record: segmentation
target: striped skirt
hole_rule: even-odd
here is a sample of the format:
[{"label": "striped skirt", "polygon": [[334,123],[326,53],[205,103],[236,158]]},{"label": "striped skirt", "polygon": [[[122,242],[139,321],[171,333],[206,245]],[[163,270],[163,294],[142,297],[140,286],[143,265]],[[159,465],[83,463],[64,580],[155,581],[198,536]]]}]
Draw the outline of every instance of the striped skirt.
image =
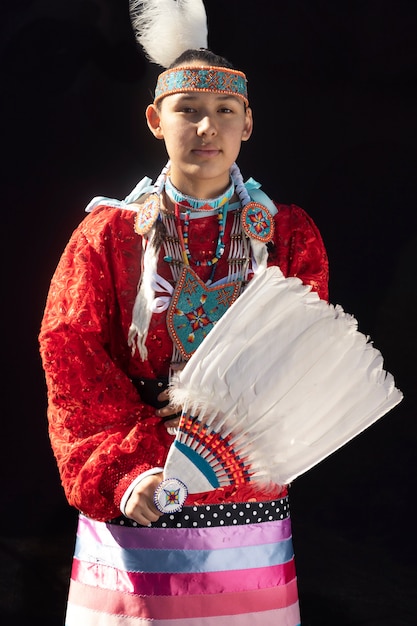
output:
[{"label": "striped skirt", "polygon": [[123,517],[108,523],[94,521],[80,514],[67,607],[66,626],[174,626],[280,626],[297,626],[300,622],[297,585],[288,501],[287,497],[274,501],[185,507],[178,513],[163,516],[150,527],[143,527]]}]

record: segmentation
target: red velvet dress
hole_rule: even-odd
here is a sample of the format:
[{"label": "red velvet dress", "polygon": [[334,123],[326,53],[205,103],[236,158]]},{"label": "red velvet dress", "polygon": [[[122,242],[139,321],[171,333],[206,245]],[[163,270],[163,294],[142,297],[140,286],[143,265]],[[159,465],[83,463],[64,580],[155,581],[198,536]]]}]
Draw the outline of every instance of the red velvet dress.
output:
[{"label": "red velvet dress", "polygon": [[[172,439],[151,406],[142,403],[131,377],[154,378],[167,375],[172,353],[172,343],[166,327],[165,313],[153,314],[147,338],[148,361],[142,362],[137,352],[133,356],[127,340],[140,273],[141,257],[141,238],[134,231],[135,212],[101,205],[86,217],[73,234],[60,260],[52,280],[46,304],[40,335],[40,345],[48,392],[48,414],[50,438],[67,498],[70,504],[87,515],[99,520],[108,520],[120,514],[120,500],[127,487],[141,472],[163,464]],[[275,217],[275,244],[269,254],[268,264],[278,265],[285,276],[296,276],[317,291],[322,299],[327,299],[328,261],[320,233],[311,218],[300,207],[277,204],[278,211]],[[189,246],[192,257],[195,261],[213,257],[218,235],[217,216],[191,220],[189,228]],[[216,270],[216,281],[226,274],[231,218],[229,214],[225,234],[226,248]],[[157,272],[172,283],[171,272],[161,253]],[[203,281],[209,277],[210,268],[190,264]],[[217,502],[227,497],[219,491]]]}]

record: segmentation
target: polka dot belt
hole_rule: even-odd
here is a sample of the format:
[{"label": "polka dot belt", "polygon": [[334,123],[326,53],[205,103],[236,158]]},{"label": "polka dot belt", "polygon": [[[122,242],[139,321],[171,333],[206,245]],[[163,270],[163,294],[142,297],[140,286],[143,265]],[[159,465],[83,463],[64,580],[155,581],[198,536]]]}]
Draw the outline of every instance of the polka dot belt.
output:
[{"label": "polka dot belt", "polygon": [[[152,523],[152,527],[167,528],[197,528],[221,526],[231,526],[282,520],[290,516],[288,496],[270,501],[220,504],[209,504],[189,506],[185,506],[177,513],[162,515],[157,522]],[[138,523],[123,516],[120,517],[107,521],[107,523],[131,527],[141,527]]]}]

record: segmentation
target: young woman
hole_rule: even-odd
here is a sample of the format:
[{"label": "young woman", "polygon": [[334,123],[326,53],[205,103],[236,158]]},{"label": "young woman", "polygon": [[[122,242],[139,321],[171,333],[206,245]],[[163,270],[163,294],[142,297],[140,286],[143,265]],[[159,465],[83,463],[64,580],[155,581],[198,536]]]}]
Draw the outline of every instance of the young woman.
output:
[{"label": "young woman", "polygon": [[146,119],[153,136],[165,142],[169,160],[155,184],[145,178],[123,202],[101,198],[90,202],[89,213],[72,235],[52,279],[39,338],[48,391],[50,437],[68,502],[80,512],[67,612],[66,624],[101,625],[227,626],[296,626],[300,620],[287,491],[286,485],[230,487],[189,495],[181,511],[164,515],[155,505],[154,498],[179,416],[168,400],[167,382],[172,372],[188,360],[214,320],[206,310],[204,323],[189,314],[178,319],[178,302],[187,301],[194,312],[193,285],[198,284],[209,294],[221,286],[229,296],[216,313],[219,318],[250,281],[260,262],[279,266],[285,276],[297,276],[327,300],[328,263],[321,236],[312,219],[301,208],[273,202],[251,178],[245,185],[236,163],[242,141],[250,139],[253,122],[246,87],[246,76],[210,50],[188,50],[158,78],[154,102],[147,108]]}]

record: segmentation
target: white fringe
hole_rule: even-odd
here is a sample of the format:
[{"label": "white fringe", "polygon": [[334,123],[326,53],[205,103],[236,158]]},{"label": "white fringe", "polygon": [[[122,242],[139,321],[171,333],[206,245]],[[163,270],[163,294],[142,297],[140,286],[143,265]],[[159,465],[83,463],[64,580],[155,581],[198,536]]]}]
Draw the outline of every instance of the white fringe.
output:
[{"label": "white fringe", "polygon": [[153,280],[153,276],[156,272],[158,253],[155,249],[153,241],[156,231],[154,226],[150,233],[149,239],[143,239],[143,243],[145,247],[143,258],[143,265],[141,281],[135,301],[132,314],[132,321],[128,335],[128,344],[132,350],[133,355],[137,348],[143,361],[147,359],[148,353],[145,343],[147,338],[150,320],[152,315],[154,298]]}]

